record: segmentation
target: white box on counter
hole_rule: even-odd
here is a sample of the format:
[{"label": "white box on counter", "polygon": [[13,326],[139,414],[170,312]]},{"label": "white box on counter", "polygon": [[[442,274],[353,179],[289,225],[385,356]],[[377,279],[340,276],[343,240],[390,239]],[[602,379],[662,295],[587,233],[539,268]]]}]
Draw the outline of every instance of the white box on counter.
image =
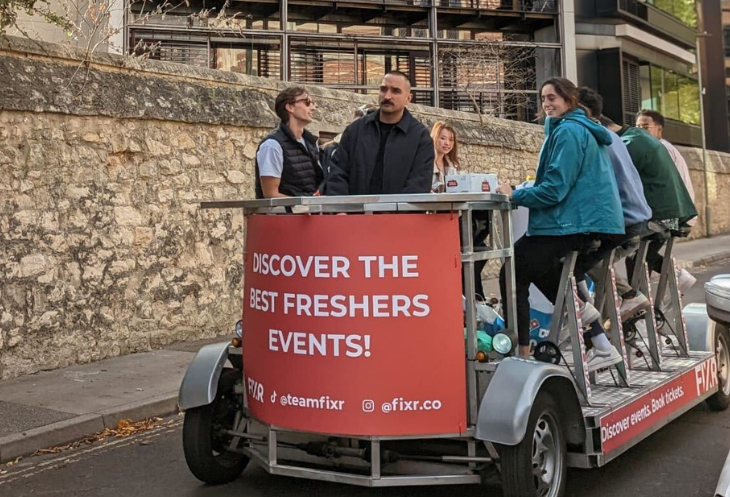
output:
[{"label": "white box on counter", "polygon": [[497,191],[498,181],[497,175],[493,174],[473,173],[469,174],[446,175],[445,179],[447,193],[492,193]]}]

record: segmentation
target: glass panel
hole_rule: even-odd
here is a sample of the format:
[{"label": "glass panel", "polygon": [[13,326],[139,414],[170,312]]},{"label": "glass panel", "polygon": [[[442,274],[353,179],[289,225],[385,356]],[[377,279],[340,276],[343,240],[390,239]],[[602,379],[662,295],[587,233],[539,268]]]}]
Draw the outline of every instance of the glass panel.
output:
[{"label": "glass panel", "polygon": [[681,77],[679,80],[679,93],[680,119],[684,122],[691,124],[700,124],[700,113],[699,86],[697,82],[689,78]]},{"label": "glass panel", "polygon": [[663,69],[652,65],[650,70],[651,80],[651,93],[653,106],[652,109],[658,111],[663,114],[665,114],[664,101],[664,73]]},{"label": "glass panel", "polygon": [[684,23],[695,28],[697,25],[697,13],[695,4],[695,0],[647,0],[647,2],[664,11],[674,16]]},{"label": "glass panel", "polygon": [[361,84],[370,87],[379,87],[379,86],[386,71],[385,68],[385,57],[382,55],[366,54],[364,56],[364,67],[361,67],[360,72]]},{"label": "glass panel", "polygon": [[688,25],[693,27],[697,27],[697,13],[695,4],[695,0],[674,0],[674,9],[673,14],[683,22]]},{"label": "glass panel", "polygon": [[652,97],[651,74],[649,65],[640,65],[640,71],[641,109],[651,109],[656,110],[655,107],[656,103]]},{"label": "glass panel", "polygon": [[215,68],[217,69],[235,72],[251,75],[255,74],[251,63],[253,55],[249,49],[227,48],[217,48],[215,51]]},{"label": "glass panel", "polygon": [[679,105],[679,83],[677,74],[670,71],[665,71],[665,77],[664,116],[667,118],[678,120],[680,119]]}]

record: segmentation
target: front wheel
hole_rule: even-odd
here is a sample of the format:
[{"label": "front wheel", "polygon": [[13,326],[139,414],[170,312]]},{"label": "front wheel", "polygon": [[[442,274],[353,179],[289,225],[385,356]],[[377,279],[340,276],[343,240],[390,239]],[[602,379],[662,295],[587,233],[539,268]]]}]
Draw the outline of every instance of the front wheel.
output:
[{"label": "front wheel", "polygon": [[236,414],[242,411],[241,398],[234,391],[236,383],[242,382],[242,371],[226,368],[222,373],[218,383],[217,395],[211,404],[194,408],[186,411],[183,426],[183,448],[187,465],[195,477],[208,484],[221,484],[230,482],[239,477],[249,462],[249,458],[242,454],[227,451],[232,437],[224,432],[235,429]]},{"label": "front wheel", "polygon": [[730,333],[727,327],[718,325],[717,324],[716,329],[715,348],[718,371],[718,392],[713,395],[706,400],[707,404],[712,410],[719,411],[727,409],[730,405]]},{"label": "front wheel", "polygon": [[566,478],[566,442],[562,427],[559,421],[559,410],[553,397],[545,392],[540,392],[535,400],[529,418],[525,437],[517,446],[500,446],[500,453],[503,493],[504,497],[559,497],[563,495]]}]

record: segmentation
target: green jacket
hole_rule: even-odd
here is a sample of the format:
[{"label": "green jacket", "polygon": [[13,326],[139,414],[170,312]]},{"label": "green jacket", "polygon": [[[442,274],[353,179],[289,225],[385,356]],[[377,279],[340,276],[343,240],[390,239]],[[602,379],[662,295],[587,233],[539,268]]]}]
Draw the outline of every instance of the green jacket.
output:
[{"label": "green jacket", "polygon": [[622,140],[627,146],[629,153],[642,181],[645,197],[652,210],[652,218],[657,221],[678,218],[680,223],[685,223],[698,215],[693,202],[672,159],[664,145],[648,132],[640,128],[624,126],[618,133]]}]

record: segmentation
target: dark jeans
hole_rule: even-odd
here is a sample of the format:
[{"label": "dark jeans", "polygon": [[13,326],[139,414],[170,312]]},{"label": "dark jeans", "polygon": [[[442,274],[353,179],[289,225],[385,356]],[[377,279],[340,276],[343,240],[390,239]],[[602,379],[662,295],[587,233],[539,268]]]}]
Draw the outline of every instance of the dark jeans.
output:
[{"label": "dark jeans", "polygon": [[[561,258],[565,257],[570,251],[583,251],[591,244],[592,236],[584,234],[561,236],[524,236],[515,243],[514,250],[515,282],[517,321],[516,325],[518,336],[519,345],[527,346],[530,342],[530,321],[529,292],[530,284],[535,284],[550,302],[554,303],[559,290],[562,267]],[[503,303],[507,303],[505,272],[503,265],[500,275],[499,283]],[[575,273],[577,279],[584,278],[584,274],[579,274],[580,268],[576,267]],[[509,323],[507,314],[505,318],[508,327],[514,327],[514,323]]]},{"label": "dark jeans", "polygon": [[[659,252],[665,244],[667,239],[661,235],[656,235],[649,244],[647,248],[646,261],[650,272],[653,271],[659,275],[661,272],[664,258]],[[636,261],[636,255],[626,258],[627,275],[630,281],[632,280]]]},{"label": "dark jeans", "polygon": [[[614,234],[596,235],[602,244],[598,249],[587,254],[581,254],[578,258],[576,264],[583,273],[588,272],[595,268],[600,267],[599,265],[608,254],[612,250],[616,249],[629,243],[636,237],[646,234],[647,230],[647,222],[642,222],[625,227],[625,234]],[[587,297],[579,290],[580,298],[586,301]],[[605,282],[594,279],[594,284],[601,285]],[[618,257],[614,262],[618,262]]]}]

